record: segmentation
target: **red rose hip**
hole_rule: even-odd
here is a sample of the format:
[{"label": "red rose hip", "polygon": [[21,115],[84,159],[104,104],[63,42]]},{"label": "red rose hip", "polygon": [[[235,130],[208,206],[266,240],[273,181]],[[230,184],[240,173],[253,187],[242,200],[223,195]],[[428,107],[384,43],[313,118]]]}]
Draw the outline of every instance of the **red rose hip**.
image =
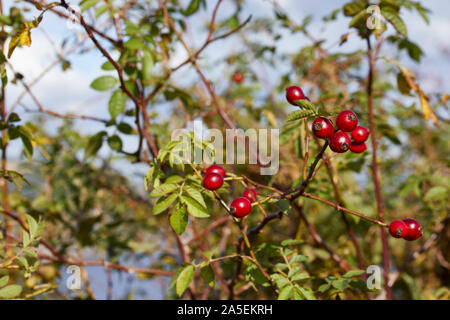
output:
[{"label": "red rose hip", "polygon": [[202,182],[202,184],[206,189],[211,190],[216,190],[220,188],[223,184],[224,180],[223,176],[217,173],[210,173],[206,175]]},{"label": "red rose hip", "polygon": [[257,194],[255,189],[253,188],[252,188],[249,190],[247,189],[243,191],[243,192],[242,196],[250,201],[250,202],[254,202],[257,198]]},{"label": "red rose hip", "polygon": [[216,164],[212,165],[204,170],[204,174],[215,173],[219,174],[223,177],[227,176],[226,175],[226,172],[224,168],[222,166]]},{"label": "red rose hip", "polygon": [[242,82],[244,77],[243,77],[242,73],[238,72],[236,72],[235,74],[234,72],[233,79],[236,83],[240,83]]},{"label": "red rose hip", "polygon": [[367,139],[368,138],[370,133],[368,129],[362,126],[358,126],[352,131],[351,135],[354,142],[355,141],[357,143],[364,143]]},{"label": "red rose hip", "polygon": [[414,219],[410,218],[406,218],[408,219],[401,220],[406,224],[407,228],[407,232],[404,238],[405,240],[412,241],[416,240],[420,237],[421,237],[423,233],[422,228],[418,221]]},{"label": "red rose hip", "polygon": [[407,233],[407,224],[400,220],[394,220],[396,221],[392,221],[389,226],[389,231],[391,235],[392,236],[396,238],[403,238]]},{"label": "red rose hip", "polygon": [[337,132],[331,137],[330,142],[330,149],[335,152],[339,153],[343,153],[349,150],[349,149],[351,145],[351,141],[348,135],[344,132]]},{"label": "red rose hip", "polygon": [[404,239],[408,241],[414,241],[421,237],[423,234],[422,230],[421,232],[420,232],[414,236],[405,236]]},{"label": "red rose hip", "polygon": [[312,130],[315,136],[322,139],[327,139],[332,137],[334,133],[334,127],[332,123],[329,119],[323,117],[319,117],[314,120],[312,124]]},{"label": "red rose hip", "polygon": [[231,212],[233,216],[237,218],[241,218],[246,216],[251,212],[252,208],[251,203],[248,199],[243,197],[240,197],[236,199],[231,203]]},{"label": "red rose hip", "polygon": [[345,111],[340,112],[336,120],[336,124],[339,129],[346,132],[350,132],[354,130],[357,126],[358,122],[358,119],[356,115],[353,111],[349,110],[345,110]]},{"label": "red rose hip", "polygon": [[309,100],[304,94],[301,88],[296,86],[291,86],[286,89],[286,98],[289,103],[295,106],[297,106],[296,105],[295,101],[298,100],[307,99],[309,102]]},{"label": "red rose hip", "polygon": [[350,147],[350,151],[354,153],[360,153],[364,152],[367,148],[367,147],[366,143],[357,143],[353,141],[352,140]]}]

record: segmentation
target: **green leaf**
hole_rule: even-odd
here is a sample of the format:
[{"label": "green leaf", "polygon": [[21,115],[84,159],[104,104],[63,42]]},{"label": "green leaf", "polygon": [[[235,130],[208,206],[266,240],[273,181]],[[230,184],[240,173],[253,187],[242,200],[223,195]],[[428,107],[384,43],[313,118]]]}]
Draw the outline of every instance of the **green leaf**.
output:
[{"label": "green leaf", "polygon": [[150,194],[150,196],[154,197],[163,196],[167,194],[171,193],[179,188],[180,187],[176,184],[169,183],[165,183],[161,185],[160,185],[153,190],[152,191]]},{"label": "green leaf", "polygon": [[316,300],[315,296],[314,295],[314,294],[311,289],[307,288],[302,288],[300,287],[299,289],[303,296],[308,300]]},{"label": "green leaf", "polygon": [[350,278],[362,275],[363,274],[365,274],[365,270],[353,270],[349,271],[341,277],[346,278]]},{"label": "green leaf", "polygon": [[188,212],[193,216],[199,218],[208,218],[210,215],[207,210],[207,209],[202,206],[199,202],[188,196],[182,195],[181,198],[182,203],[186,204]]},{"label": "green leaf", "polygon": [[187,194],[199,203],[206,209],[207,207],[203,197],[200,191],[194,187],[190,185],[185,185],[183,189]]},{"label": "green leaf", "polygon": [[402,94],[409,95],[411,91],[411,88],[403,73],[401,72],[400,71],[397,75],[397,86],[399,90]]},{"label": "green leaf", "polygon": [[99,1],[100,0],[85,0],[80,3],[81,7],[81,12],[83,12],[96,5]]},{"label": "green leaf", "polygon": [[114,66],[110,61],[106,61],[101,67],[102,70],[108,71],[115,70]]},{"label": "green leaf", "polygon": [[407,29],[405,24],[403,20],[401,19],[399,15],[392,10],[386,8],[381,10],[381,14],[386,18],[397,31],[399,33],[405,37],[406,39],[408,36]]},{"label": "green leaf", "polygon": [[357,26],[360,22],[360,21],[364,19],[365,20],[368,14],[366,10],[366,9],[361,10],[358,14],[353,17],[349,24],[350,29],[352,27],[353,27]]},{"label": "green leaf", "polygon": [[128,123],[122,122],[120,123],[119,123],[117,127],[119,131],[125,134],[129,134],[127,135],[133,134],[134,130],[133,129]]},{"label": "green leaf", "polygon": [[313,111],[315,115],[316,113],[317,115],[318,109],[314,104],[309,101],[305,99],[295,100],[296,105],[300,107],[301,109]]},{"label": "green leaf", "polygon": [[142,60],[142,80],[146,83],[152,78],[153,72],[153,67],[154,63],[152,54],[149,50],[145,50],[144,53]]},{"label": "green leaf", "polygon": [[304,273],[298,273],[293,276],[292,275],[291,281],[295,282],[302,281],[310,279],[310,276],[308,274]]},{"label": "green leaf", "polygon": [[158,200],[153,209],[152,213],[155,215],[157,215],[163,212],[168,209],[173,202],[177,199],[178,194],[177,193],[173,193],[168,196],[164,196],[158,199]]},{"label": "green leaf", "polygon": [[446,187],[440,186],[435,186],[430,189],[427,192],[424,197],[424,201],[429,201],[442,200],[448,198],[448,191]]},{"label": "green leaf", "polygon": [[9,281],[9,276],[7,275],[0,278],[0,288],[4,287]]},{"label": "green leaf", "polygon": [[10,123],[17,122],[21,121],[21,120],[18,114],[14,112],[12,112],[8,117],[7,122]]},{"label": "green leaf", "polygon": [[102,76],[96,79],[91,83],[90,87],[95,90],[101,91],[105,91],[111,89],[117,85],[119,81],[119,80],[112,76],[107,75],[109,76]]},{"label": "green leaf", "polygon": [[194,266],[192,265],[188,265],[183,268],[178,277],[176,283],[176,293],[180,298],[188,287],[193,278],[195,270]]},{"label": "green leaf", "polygon": [[347,279],[344,279],[340,280],[335,280],[331,282],[332,286],[340,291],[344,291],[347,286],[349,282],[349,280]]},{"label": "green leaf", "polygon": [[109,111],[111,118],[111,119],[115,120],[117,116],[121,114],[124,111],[126,103],[127,96],[121,89],[117,89],[119,90],[114,91],[109,101]]},{"label": "green leaf", "polygon": [[115,135],[108,137],[108,141],[107,139],[108,144],[111,148],[112,149],[117,151],[121,151],[122,149],[123,144],[121,139],[119,136]]},{"label": "green leaf", "polygon": [[191,0],[191,1],[188,6],[186,10],[181,10],[182,14],[186,16],[189,16],[193,14],[198,11],[200,3],[200,0]]},{"label": "green leaf", "polygon": [[22,244],[25,248],[26,247],[30,244],[30,236],[28,232],[24,230],[22,230]]},{"label": "green leaf", "polygon": [[297,110],[295,111],[290,113],[287,118],[287,122],[290,122],[298,120],[305,118],[314,114],[314,111],[310,110]]},{"label": "green leaf", "polygon": [[9,285],[0,289],[0,299],[11,299],[15,298],[20,295],[22,291],[22,287],[19,285],[12,284],[14,285]]},{"label": "green leaf", "polygon": [[308,257],[303,255],[298,255],[294,256],[290,261],[290,264],[299,263],[300,263],[304,262],[308,260]]},{"label": "green leaf", "polygon": [[185,179],[177,175],[175,175],[168,177],[165,181],[165,183],[177,184],[182,183]]},{"label": "green leaf", "polygon": [[32,157],[33,153],[33,147],[30,139],[26,136],[21,134],[20,136],[24,147],[24,152],[26,156],[30,159]]},{"label": "green leaf", "polygon": [[288,285],[286,286],[280,290],[278,298],[278,300],[289,300],[292,296],[294,292],[295,287],[291,285]]},{"label": "green leaf", "polygon": [[285,240],[281,242],[281,246],[286,247],[286,246],[299,245],[304,243],[304,240],[288,239],[286,240]]},{"label": "green leaf", "polygon": [[96,155],[98,151],[101,147],[103,143],[103,138],[106,134],[106,132],[102,131],[101,131],[90,138],[87,145],[84,156],[84,160]]},{"label": "green leaf", "polygon": [[170,216],[170,223],[175,232],[179,235],[180,235],[184,232],[186,227],[188,223],[188,215],[186,211],[186,209],[184,205],[180,205],[176,211]]},{"label": "green leaf", "polygon": [[28,224],[30,234],[32,238],[36,237],[36,234],[38,230],[38,224],[35,219],[31,216],[30,215],[26,215],[26,217]]},{"label": "green leaf", "polygon": [[354,1],[346,4],[344,5],[343,10],[345,16],[353,16],[357,14],[362,10],[365,8],[365,4],[363,1],[357,0],[359,1]]},{"label": "green leaf", "polygon": [[319,287],[318,291],[322,293],[328,290],[331,286],[329,283],[324,283],[326,284],[323,284]]},{"label": "green leaf", "polygon": [[200,274],[203,279],[209,286],[213,287],[214,285],[215,279],[215,275],[213,270],[211,266],[208,262],[204,262],[206,263],[202,263],[202,265],[200,269]]},{"label": "green leaf", "polygon": [[278,289],[282,289],[283,288],[289,284],[290,284],[290,282],[287,278],[280,274],[272,274],[271,277],[273,281],[274,281],[278,288]]},{"label": "green leaf", "polygon": [[127,49],[134,50],[138,50],[143,48],[144,46],[144,42],[139,38],[133,37],[129,39],[129,40],[124,43],[124,45]]}]

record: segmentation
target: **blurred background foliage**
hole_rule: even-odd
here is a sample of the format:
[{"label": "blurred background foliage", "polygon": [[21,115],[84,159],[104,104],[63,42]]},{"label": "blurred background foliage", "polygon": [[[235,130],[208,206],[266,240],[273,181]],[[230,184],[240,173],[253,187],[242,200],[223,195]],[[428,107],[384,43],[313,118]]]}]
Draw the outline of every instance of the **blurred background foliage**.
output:
[{"label": "blurred background foliage", "polygon": [[[301,86],[320,110],[333,114],[344,109],[353,109],[363,124],[369,124],[367,86],[367,51],[364,38],[369,31],[377,56],[373,92],[380,178],[387,222],[412,217],[421,222],[425,235],[415,243],[389,238],[392,290],[396,299],[448,299],[450,260],[448,212],[449,204],[448,91],[424,92],[410,70],[401,68],[404,60],[414,61],[420,74],[420,60],[426,52],[407,31],[408,22],[401,19],[403,11],[413,11],[432,24],[430,12],[418,2],[403,0],[378,1],[385,19],[381,31],[371,31],[365,26],[366,16],[355,18],[366,6],[366,1],[343,2],[324,17],[307,16],[303,21],[293,21],[277,1],[268,1],[272,6],[272,15],[254,17],[247,23],[243,12],[255,5],[252,1],[225,0],[226,14],[219,8],[214,27],[214,37],[232,31],[226,38],[229,44],[240,43],[229,50],[219,50],[211,43],[207,54],[199,53],[198,64],[215,92],[215,99],[189,60],[177,71],[186,56],[178,35],[168,25],[158,1],[85,1],[79,7],[101,44],[123,68],[125,85],[135,100],[144,101],[144,111],[123,91],[113,65],[105,59],[100,67],[105,74],[92,81],[91,87],[109,98],[91,118],[44,107],[29,88],[33,79],[17,72],[6,57],[12,41],[22,34],[17,46],[26,45],[30,28],[56,13],[70,14],[63,6],[41,2],[36,8],[31,1],[16,1],[1,13],[2,71],[2,131],[3,171],[2,199],[4,216],[0,243],[0,287],[15,285],[24,288],[4,294],[4,298],[62,299],[67,298],[178,298],[178,288],[169,285],[170,278],[186,258],[195,262],[235,254],[239,230],[229,221],[212,230],[198,242],[191,239],[227,214],[216,201],[207,201],[210,217],[205,219],[190,218],[185,231],[179,238],[170,226],[168,214],[152,215],[156,199],[144,191],[144,176],[154,162],[148,134],[161,150],[168,144],[173,130],[192,126],[192,120],[200,119],[204,127],[224,130],[227,124],[214,105],[219,104],[237,128],[280,128],[280,169],[275,176],[261,176],[257,165],[225,165],[228,171],[283,190],[299,185],[302,180],[308,129],[302,120],[290,128],[283,127],[287,114],[294,109],[284,99],[284,88],[293,84]],[[361,274],[343,276],[347,272],[330,255],[336,253],[353,269],[360,269],[354,245],[339,211],[323,203],[302,196],[294,208],[269,203],[262,206],[267,213],[283,210],[287,215],[266,225],[261,233],[250,239],[263,266],[275,274],[274,266],[288,259],[308,277],[298,280],[303,294],[292,298],[352,299],[383,298],[383,291],[364,292],[361,288]],[[308,192],[377,218],[377,209],[371,174],[371,145],[363,155],[326,153],[330,166],[321,168],[308,188]],[[274,292],[255,265],[245,260],[242,275],[235,278],[237,259],[227,259],[212,265],[216,278],[210,288],[204,274],[194,273],[188,297],[223,299],[230,298],[230,282],[235,286],[237,296],[244,299],[275,299]],[[193,48],[200,48],[208,32],[215,1],[198,0],[184,1],[168,0],[165,5],[177,28]],[[383,264],[379,227],[349,215],[348,221],[360,246],[364,266]],[[69,30],[56,64],[65,70],[72,68],[67,47],[74,47],[72,55],[83,55],[96,49],[83,30]],[[23,230],[11,214],[31,228],[28,216],[45,225],[42,236],[37,236],[27,259],[39,261],[34,270],[18,259],[25,247],[20,237]],[[324,25],[343,18],[350,24],[339,39],[315,38],[309,30],[312,19],[321,19]],[[82,290],[68,291],[65,285],[68,261],[100,261],[82,268]],[[30,104],[21,103],[14,111],[6,99],[10,86],[20,86],[32,99]],[[307,39],[309,44],[289,54],[279,49],[286,37]],[[221,194],[227,203],[242,193],[242,186],[234,180]],[[7,151],[20,138],[23,151],[19,161],[9,161]],[[245,223],[251,228],[261,222],[264,216],[256,207]],[[108,263],[129,267],[164,270],[163,275],[110,267]],[[188,174],[191,169],[165,166],[164,177]],[[194,33],[189,24],[199,16],[205,17],[201,33]],[[312,138],[309,143],[310,163],[321,147]],[[92,123],[95,132],[87,135],[79,127],[81,122]],[[310,227],[327,245],[328,251],[318,244]],[[234,72],[240,72],[244,79],[240,84],[232,80]],[[59,255],[50,252],[38,239],[44,239]],[[259,196],[269,195],[270,191],[258,189]],[[295,243],[281,243],[288,239],[297,239]],[[339,199],[331,181],[338,187]]]}]

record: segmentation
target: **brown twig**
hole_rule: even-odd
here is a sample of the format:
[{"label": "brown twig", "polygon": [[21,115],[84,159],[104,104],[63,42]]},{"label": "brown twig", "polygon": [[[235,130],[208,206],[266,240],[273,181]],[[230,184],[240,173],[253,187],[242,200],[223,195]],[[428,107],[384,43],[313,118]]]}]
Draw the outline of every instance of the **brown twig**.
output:
[{"label": "brown twig", "polygon": [[[366,91],[367,89],[369,116],[369,125],[371,134],[372,154],[372,178],[375,190],[379,218],[380,222],[384,222],[384,207],[378,173],[377,150],[377,144],[375,118],[373,102],[373,96],[372,92],[373,88],[374,66],[374,60],[370,38],[370,34],[367,34],[366,38],[369,69],[367,86]],[[383,226],[380,230],[381,234],[383,261],[383,269],[384,283],[386,294],[386,298],[390,300],[393,298],[390,286],[389,285],[389,249],[387,241],[387,235],[386,230]]]}]

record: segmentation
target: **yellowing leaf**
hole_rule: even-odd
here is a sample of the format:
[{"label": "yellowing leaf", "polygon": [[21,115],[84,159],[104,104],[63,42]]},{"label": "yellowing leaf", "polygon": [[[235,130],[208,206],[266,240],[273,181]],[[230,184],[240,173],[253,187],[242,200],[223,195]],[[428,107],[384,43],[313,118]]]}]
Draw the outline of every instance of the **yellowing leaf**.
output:
[{"label": "yellowing leaf", "polygon": [[8,58],[10,58],[12,54],[18,45],[26,46],[30,46],[32,41],[31,38],[31,34],[30,30],[37,27],[42,19],[41,16],[33,21],[30,22],[30,24],[25,23],[25,27],[16,33],[11,39],[9,44],[8,53]]},{"label": "yellowing leaf", "polygon": [[419,94],[420,98],[421,108],[424,115],[425,120],[427,120],[431,117],[432,120],[435,125],[436,123],[437,125],[438,119],[436,115],[430,106],[429,103],[428,97],[420,90]]},{"label": "yellowing leaf", "polygon": [[437,124],[438,118],[429,104],[429,100],[426,94],[422,90],[415,80],[415,76],[413,72],[407,68],[403,66],[397,61],[389,59],[387,59],[397,66],[400,70],[408,86],[419,95],[420,102],[422,111],[424,116],[424,119],[427,120],[431,118],[434,124]]}]

